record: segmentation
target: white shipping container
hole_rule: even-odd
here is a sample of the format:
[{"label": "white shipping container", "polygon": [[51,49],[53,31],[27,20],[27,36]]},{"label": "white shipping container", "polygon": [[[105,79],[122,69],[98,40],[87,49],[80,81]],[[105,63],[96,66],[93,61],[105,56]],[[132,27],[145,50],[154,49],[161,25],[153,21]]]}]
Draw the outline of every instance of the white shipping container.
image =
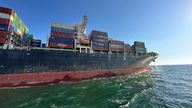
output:
[{"label": "white shipping container", "polygon": [[111,48],[123,48],[123,45],[111,44]]},{"label": "white shipping container", "polygon": [[1,13],[0,11],[0,18],[6,19],[10,19],[10,15],[9,14]]},{"label": "white shipping container", "polygon": [[97,39],[96,41],[103,42],[107,42],[105,40],[101,39]]},{"label": "white shipping container", "polygon": [[52,22],[52,27],[55,27],[67,29],[74,30],[74,25],[61,24],[59,23],[54,22],[53,24]]},{"label": "white shipping container", "polygon": [[17,28],[17,33],[21,35],[22,34],[21,30]]},{"label": "white shipping container", "polygon": [[90,37],[96,37],[106,39],[108,39],[108,37],[100,35],[92,35],[91,33]]},{"label": "white shipping container", "polygon": [[104,46],[104,43],[99,43],[95,42],[93,43],[99,46]]},{"label": "white shipping container", "polygon": [[10,18],[11,21],[13,22],[14,17],[11,15]]}]

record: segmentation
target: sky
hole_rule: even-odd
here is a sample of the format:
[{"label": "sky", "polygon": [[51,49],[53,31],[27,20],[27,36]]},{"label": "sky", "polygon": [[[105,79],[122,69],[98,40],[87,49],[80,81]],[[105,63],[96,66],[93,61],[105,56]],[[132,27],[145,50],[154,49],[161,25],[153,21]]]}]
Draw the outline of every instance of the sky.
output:
[{"label": "sky", "polygon": [[159,56],[155,63],[151,63],[156,65],[179,64],[192,64],[192,0],[0,0],[0,6],[7,7],[14,9],[17,14],[22,20],[30,30],[30,33],[34,34],[37,39],[40,39],[44,42],[46,42],[46,37],[50,32],[51,22],[57,22],[65,24],[73,24],[80,23],[84,15],[88,15],[87,34],[92,30],[97,30],[104,31],[108,32],[109,36],[110,37],[117,40],[121,40],[132,45],[134,41],[144,41],[148,51],[152,51],[157,52]]}]

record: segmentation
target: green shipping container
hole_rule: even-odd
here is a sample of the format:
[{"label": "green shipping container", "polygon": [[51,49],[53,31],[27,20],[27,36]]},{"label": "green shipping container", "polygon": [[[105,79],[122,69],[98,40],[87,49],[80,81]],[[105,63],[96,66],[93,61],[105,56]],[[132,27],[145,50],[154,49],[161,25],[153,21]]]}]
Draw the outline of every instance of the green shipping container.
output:
[{"label": "green shipping container", "polygon": [[19,20],[18,22],[16,18],[13,19],[13,25],[14,23],[17,27],[19,23]]},{"label": "green shipping container", "polygon": [[19,19],[19,24],[23,25],[22,24],[22,20],[20,19]]},{"label": "green shipping container", "polygon": [[21,27],[21,30],[24,34],[24,29],[25,28]]},{"label": "green shipping container", "polygon": [[34,35],[30,34],[29,37],[30,40],[34,39]]},{"label": "green shipping container", "polygon": [[22,31],[22,27],[21,25],[19,29]]},{"label": "green shipping container", "polygon": [[16,18],[13,18],[13,22],[15,25],[16,21]]},{"label": "green shipping container", "polygon": [[15,23],[16,27],[17,25],[18,27],[19,21],[16,20]]},{"label": "green shipping container", "polygon": [[[18,29],[23,33],[29,33],[29,29],[24,25],[25,26],[21,26],[24,24],[20,18],[19,18],[15,12],[14,11],[13,18],[13,25],[17,26]],[[20,25],[19,29],[18,26],[18,25]]]}]

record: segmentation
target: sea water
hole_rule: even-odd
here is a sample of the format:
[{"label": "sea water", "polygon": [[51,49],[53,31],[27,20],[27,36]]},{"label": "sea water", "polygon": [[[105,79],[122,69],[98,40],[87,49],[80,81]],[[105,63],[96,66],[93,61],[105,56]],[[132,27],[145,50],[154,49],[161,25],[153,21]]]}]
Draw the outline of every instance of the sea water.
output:
[{"label": "sea water", "polygon": [[152,66],[153,71],[147,72],[142,74],[138,74],[133,76],[126,76],[113,78],[92,80],[73,83],[65,83],[53,85],[49,85],[40,87],[18,88],[12,89],[0,89],[0,108],[192,108],[192,65],[168,65],[166,66]]}]

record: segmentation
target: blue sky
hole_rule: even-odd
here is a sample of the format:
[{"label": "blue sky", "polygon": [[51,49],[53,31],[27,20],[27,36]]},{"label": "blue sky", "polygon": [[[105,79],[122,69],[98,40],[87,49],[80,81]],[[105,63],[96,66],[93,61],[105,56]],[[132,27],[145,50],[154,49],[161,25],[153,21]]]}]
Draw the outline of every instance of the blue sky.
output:
[{"label": "blue sky", "polygon": [[93,29],[105,31],[109,32],[110,37],[114,39],[123,40],[124,42],[132,44],[135,40],[140,41],[145,41],[148,51],[154,51],[160,54],[160,55],[155,64],[192,64],[192,0],[35,0],[0,0],[0,6],[8,7],[14,9],[18,15],[28,27],[31,33],[32,33],[39,39],[43,40],[44,43],[46,39],[46,35],[50,33],[50,28],[51,22],[55,21],[68,24],[72,24],[79,23],[81,20],[83,15],[87,15],[88,17],[87,34]]}]

